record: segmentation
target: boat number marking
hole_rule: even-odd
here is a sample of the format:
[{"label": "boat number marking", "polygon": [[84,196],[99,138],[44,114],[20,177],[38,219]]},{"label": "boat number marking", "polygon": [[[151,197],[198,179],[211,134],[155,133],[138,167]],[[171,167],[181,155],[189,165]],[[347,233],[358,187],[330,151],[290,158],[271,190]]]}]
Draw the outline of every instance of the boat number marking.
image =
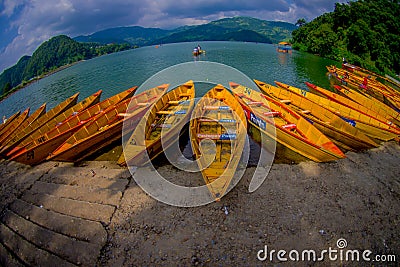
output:
[{"label": "boat number marking", "polygon": [[250,119],[254,124],[258,125],[261,129],[265,130],[266,128],[266,122],[260,118],[259,118],[251,112],[250,113]]},{"label": "boat number marking", "polygon": [[34,151],[33,150],[28,152],[27,153],[27,160],[33,160],[34,158]]}]

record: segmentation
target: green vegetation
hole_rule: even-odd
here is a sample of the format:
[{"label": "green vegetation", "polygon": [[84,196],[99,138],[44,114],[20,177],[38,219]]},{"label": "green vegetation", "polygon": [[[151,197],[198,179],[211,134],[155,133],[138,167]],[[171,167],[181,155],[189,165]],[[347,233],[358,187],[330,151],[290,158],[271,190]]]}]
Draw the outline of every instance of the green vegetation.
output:
[{"label": "green vegetation", "polygon": [[181,42],[202,41],[210,40],[217,41],[223,40],[226,41],[242,41],[272,43],[277,43],[283,40],[289,40],[291,37],[291,32],[298,27],[290,23],[282,22],[267,21],[249,17],[236,17],[232,18],[226,18],[211,22],[206,24],[193,26],[185,26],[170,30],[164,30],[156,28],[145,28],[136,26],[130,27],[123,27],[113,28],[97,32],[87,36],[78,36],[73,39],[81,42],[90,42],[107,43],[112,42],[117,43],[126,42],[137,46],[160,44]]},{"label": "green vegetation", "polygon": [[343,57],[349,62],[371,70],[376,72],[385,73],[400,73],[400,2],[397,0],[360,0],[358,1],[340,4],[336,2],[334,12],[324,14],[311,22],[303,24],[299,19],[300,27],[292,33],[293,39],[292,41],[294,49],[308,52],[332,59],[341,61]]},{"label": "green vegetation", "polygon": [[35,51],[31,57],[27,56],[23,56],[16,65],[4,71],[0,76],[0,94],[2,97],[36,79],[55,71],[59,68],[81,60],[89,59],[97,56],[125,50],[133,48],[133,46],[129,44],[118,44],[102,45],[94,43],[79,43],[64,35],[60,35],[52,38],[44,43]]}]

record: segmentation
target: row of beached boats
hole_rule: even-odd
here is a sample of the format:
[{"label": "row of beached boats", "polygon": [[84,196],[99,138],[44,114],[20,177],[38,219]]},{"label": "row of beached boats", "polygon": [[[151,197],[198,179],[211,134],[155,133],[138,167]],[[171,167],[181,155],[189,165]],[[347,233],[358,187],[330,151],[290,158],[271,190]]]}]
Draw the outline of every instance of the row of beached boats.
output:
[{"label": "row of beached boats", "polygon": [[[123,152],[117,164],[128,166],[140,166],[146,164],[171,147],[178,139],[185,129],[189,129],[191,145],[196,162],[213,197],[217,199],[223,196],[228,189],[241,159],[248,127],[255,127],[261,134],[262,138],[275,141],[295,152],[316,162],[325,162],[337,160],[346,157],[342,151],[356,151],[377,147],[379,142],[398,139],[400,135],[400,115],[397,105],[400,94],[391,86],[378,82],[379,77],[369,75],[361,76],[354,72],[329,66],[328,71],[339,82],[335,87],[336,93],[306,82],[308,91],[278,82],[274,85],[254,80],[261,92],[233,82],[230,83],[230,91],[221,85],[216,85],[199,100],[195,100],[195,87],[192,80],[169,91],[169,84],[164,84],[135,95],[136,86],[100,102],[101,90],[77,103],[77,93],[47,112],[45,103],[29,117],[29,108],[21,113],[16,113],[0,126],[0,155],[5,158],[26,164],[34,165],[46,160],[65,161],[74,162],[82,160],[124,137]],[[382,101],[374,97],[376,93],[382,96]]]}]

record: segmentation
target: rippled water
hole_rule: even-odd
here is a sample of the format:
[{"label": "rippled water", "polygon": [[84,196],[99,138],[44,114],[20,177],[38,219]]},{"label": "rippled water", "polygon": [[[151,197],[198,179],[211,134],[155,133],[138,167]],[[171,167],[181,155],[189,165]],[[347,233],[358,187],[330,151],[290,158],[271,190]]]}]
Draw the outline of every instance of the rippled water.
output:
[{"label": "rippled water", "polygon": [[[324,87],[329,87],[329,82],[326,76],[326,65],[335,64],[335,62],[320,57],[294,51],[290,54],[277,53],[275,45],[263,44],[232,42],[201,42],[202,47],[207,53],[195,59],[191,54],[192,48],[198,43],[183,43],[163,45],[158,48],[152,47],[145,47],[104,56],[79,63],[32,84],[18,91],[7,98],[0,103],[0,118],[4,115],[8,117],[19,110],[31,107],[31,113],[43,103],[46,102],[49,109],[75,93],[80,92],[80,100],[101,89],[103,89],[102,100],[135,85],[139,86],[153,75],[164,69],[180,63],[200,61],[208,61],[222,63],[237,69],[250,78],[272,83],[276,80],[303,88],[305,88],[304,82],[308,81]],[[211,77],[225,74],[216,72],[210,69],[206,69]],[[187,81],[193,77],[182,77]],[[175,73],[184,76],[185,74]]]}]

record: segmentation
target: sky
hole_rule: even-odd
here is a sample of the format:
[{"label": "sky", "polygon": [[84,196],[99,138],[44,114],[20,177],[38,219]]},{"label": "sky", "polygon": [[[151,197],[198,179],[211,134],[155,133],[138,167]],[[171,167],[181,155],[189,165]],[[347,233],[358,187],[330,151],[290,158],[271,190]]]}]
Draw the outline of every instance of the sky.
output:
[{"label": "sky", "polygon": [[300,18],[304,18],[309,21],[324,13],[333,11],[335,2],[347,2],[342,0],[0,0],[0,74],[4,69],[14,65],[22,55],[31,55],[41,43],[56,35],[64,34],[72,37],[90,34],[103,29],[121,26],[130,26],[137,25],[145,27],[154,27],[166,29],[171,29],[179,26],[203,24],[213,20],[236,16],[249,16],[261,19],[294,23]]}]

